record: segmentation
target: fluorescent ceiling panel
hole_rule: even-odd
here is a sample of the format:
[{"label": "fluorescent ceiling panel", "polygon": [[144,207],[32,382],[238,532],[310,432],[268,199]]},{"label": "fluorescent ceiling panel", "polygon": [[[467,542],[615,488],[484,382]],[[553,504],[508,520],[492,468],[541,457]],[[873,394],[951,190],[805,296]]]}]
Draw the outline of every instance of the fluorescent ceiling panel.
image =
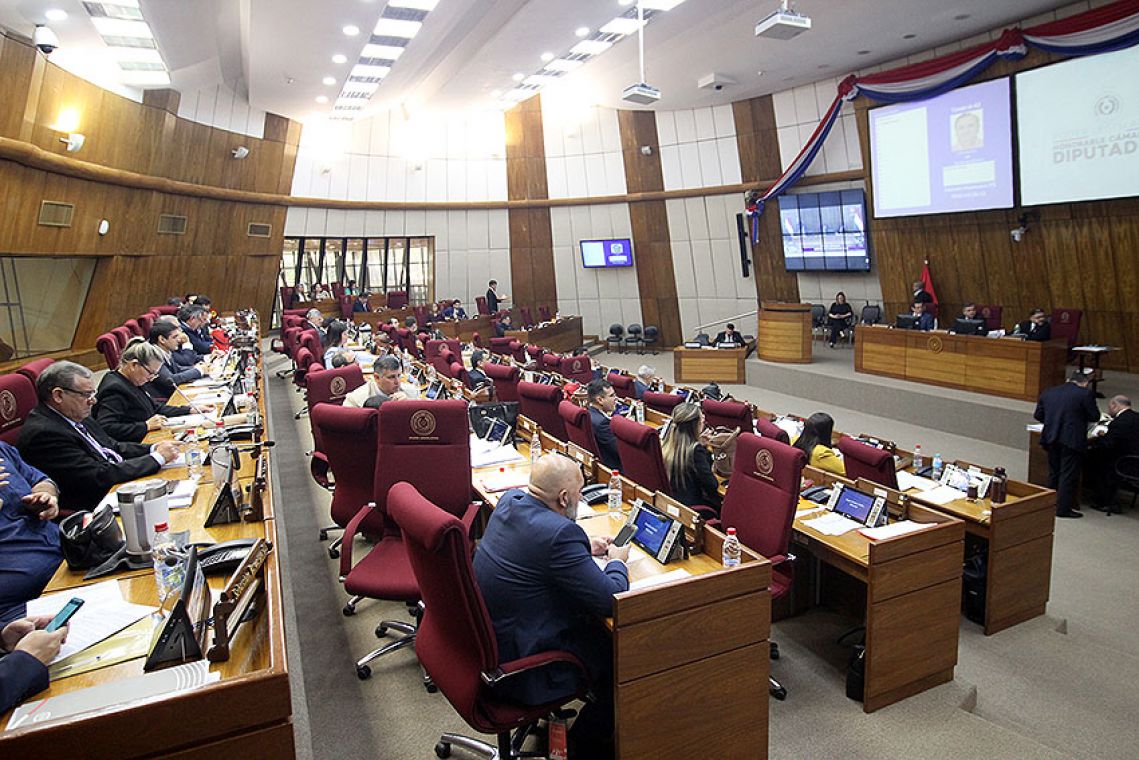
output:
[{"label": "fluorescent ceiling panel", "polygon": [[608,34],[629,35],[635,33],[639,27],[644,25],[645,22],[640,22],[634,18],[617,17],[601,27],[599,31],[604,34]]},{"label": "fluorescent ceiling panel", "polygon": [[572,47],[570,52],[575,54],[592,55],[597,55],[607,50],[612,47],[612,43],[600,40],[583,40]]},{"label": "fluorescent ceiling panel", "polygon": [[669,11],[685,1],[683,0],[642,0],[641,5],[646,10]]},{"label": "fluorescent ceiling panel", "polygon": [[417,21],[409,21],[381,18],[378,21],[373,31],[373,35],[397,37],[409,39],[414,38],[423,24]]},{"label": "fluorescent ceiling panel", "polygon": [[391,72],[391,67],[385,66],[379,66],[358,64],[351,69],[350,75],[357,77],[385,77]]},{"label": "fluorescent ceiling panel", "polygon": [[562,59],[554,59],[546,64],[544,68],[548,70],[569,72],[578,68],[585,62],[580,60]]},{"label": "fluorescent ceiling panel", "polygon": [[102,17],[92,17],[91,20],[100,35],[106,37],[121,37],[154,38],[149,25],[144,21],[132,21]]},{"label": "fluorescent ceiling panel", "polygon": [[157,49],[153,48],[121,47],[112,47],[107,48],[114,59],[119,62],[140,62],[164,64],[163,60]]},{"label": "fluorescent ceiling panel", "polygon": [[366,58],[372,58],[388,60],[397,60],[404,53],[405,48],[397,46],[370,44],[366,44],[361,53],[361,57]]},{"label": "fluorescent ceiling panel", "polygon": [[139,86],[165,86],[170,84],[170,79],[169,74],[165,71],[123,71],[122,80],[124,84]]},{"label": "fluorescent ceiling panel", "polygon": [[406,8],[428,11],[432,11],[437,5],[439,0],[389,0],[387,4],[389,7]]}]

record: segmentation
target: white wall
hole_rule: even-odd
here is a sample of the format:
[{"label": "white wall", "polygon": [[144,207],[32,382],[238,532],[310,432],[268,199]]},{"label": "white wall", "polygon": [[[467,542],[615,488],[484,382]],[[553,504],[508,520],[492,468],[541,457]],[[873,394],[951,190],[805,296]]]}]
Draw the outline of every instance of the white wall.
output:
[{"label": "white wall", "polygon": [[665,190],[689,189],[741,183],[741,175],[732,107],[728,105],[656,112],[657,129]]},{"label": "white wall", "polygon": [[598,197],[610,195],[622,195],[627,192],[617,115],[617,111],[609,108],[593,107],[576,111],[570,114],[559,108],[556,102],[543,100],[543,121],[548,190],[549,198],[586,197]]},{"label": "white wall", "polygon": [[559,309],[562,313],[579,314],[583,317],[583,334],[606,337],[610,323],[620,322],[624,326],[634,323],[642,323],[638,285],[635,270],[637,253],[634,249],[634,267],[611,269],[587,269],[583,267],[578,242],[583,239],[632,237],[628,203],[616,204],[551,208],[551,219],[555,272]]},{"label": "white wall", "polygon": [[197,91],[182,93],[179,103],[178,116],[198,123],[258,138],[263,138],[266,112],[252,107],[246,101],[231,90],[221,85]]}]

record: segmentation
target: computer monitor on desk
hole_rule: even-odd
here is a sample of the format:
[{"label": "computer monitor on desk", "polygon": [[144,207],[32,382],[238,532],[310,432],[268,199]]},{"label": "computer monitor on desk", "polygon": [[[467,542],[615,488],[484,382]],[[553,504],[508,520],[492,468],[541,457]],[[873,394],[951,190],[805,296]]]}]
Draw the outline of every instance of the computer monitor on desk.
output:
[{"label": "computer monitor on desk", "polygon": [[984,335],[987,333],[985,321],[981,319],[970,319],[958,317],[955,322],[953,331],[957,334],[966,335]]},{"label": "computer monitor on desk", "polygon": [[895,326],[899,329],[916,329],[918,322],[918,317],[911,314],[898,314],[896,317],[896,321]]}]

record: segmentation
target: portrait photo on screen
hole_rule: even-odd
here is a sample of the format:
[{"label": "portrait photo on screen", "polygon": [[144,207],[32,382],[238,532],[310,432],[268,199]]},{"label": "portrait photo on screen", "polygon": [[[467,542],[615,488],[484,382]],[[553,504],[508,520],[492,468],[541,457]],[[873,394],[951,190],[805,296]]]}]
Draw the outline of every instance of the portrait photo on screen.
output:
[{"label": "portrait photo on screen", "polygon": [[1139,45],[1123,50],[1069,60],[1015,75],[1021,204],[1028,205],[1139,196]]},{"label": "portrait photo on screen", "polygon": [[1007,77],[956,89],[931,99],[874,108],[869,113],[874,211],[876,218],[1012,207],[1013,189],[1010,93]]}]

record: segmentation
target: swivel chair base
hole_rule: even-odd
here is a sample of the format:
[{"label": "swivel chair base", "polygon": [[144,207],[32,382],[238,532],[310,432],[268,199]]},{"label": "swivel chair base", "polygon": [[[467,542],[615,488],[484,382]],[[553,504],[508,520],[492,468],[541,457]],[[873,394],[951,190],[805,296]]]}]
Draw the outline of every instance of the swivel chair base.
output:
[{"label": "swivel chair base", "polygon": [[516,758],[544,758],[548,756],[545,747],[530,751],[523,751],[522,747],[526,740],[537,729],[537,724],[529,724],[515,730],[513,734],[506,732],[498,734],[497,746],[481,740],[459,734],[444,733],[433,749],[438,758],[447,758],[451,756],[452,745],[456,746],[476,755],[491,760],[512,760]]},{"label": "swivel chair base", "polygon": [[413,645],[415,641],[416,629],[415,625],[398,621],[382,621],[376,629],[376,637],[383,637],[389,628],[402,632],[403,636],[372,651],[356,662],[356,672],[359,679],[366,680],[371,676],[370,662],[388,653]]}]

